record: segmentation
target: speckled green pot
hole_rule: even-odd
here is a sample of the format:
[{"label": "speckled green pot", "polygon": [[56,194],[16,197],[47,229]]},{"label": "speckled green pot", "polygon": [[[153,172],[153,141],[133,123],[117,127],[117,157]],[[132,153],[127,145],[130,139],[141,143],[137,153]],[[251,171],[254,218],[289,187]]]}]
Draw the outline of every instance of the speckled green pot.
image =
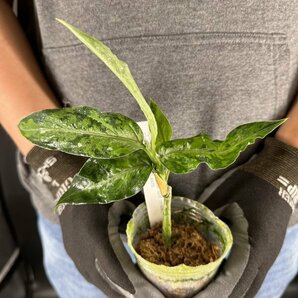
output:
[{"label": "speckled green pot", "polygon": [[198,202],[182,197],[173,197],[172,202],[172,218],[179,223],[192,223],[204,236],[207,240],[218,245],[221,250],[221,257],[215,261],[208,264],[194,267],[188,266],[183,264],[171,267],[155,264],[148,261],[143,258],[136,252],[134,248],[140,239],[140,235],[146,231],[149,226],[149,221],[146,208],[145,203],[138,206],[134,212],[132,218],[129,222],[127,228],[128,245],[137,259],[137,264],[146,277],[164,293],[167,297],[191,297],[210,282],[220,265],[222,261],[227,255],[231,248],[233,240],[231,232],[227,225],[217,217],[205,206]]}]

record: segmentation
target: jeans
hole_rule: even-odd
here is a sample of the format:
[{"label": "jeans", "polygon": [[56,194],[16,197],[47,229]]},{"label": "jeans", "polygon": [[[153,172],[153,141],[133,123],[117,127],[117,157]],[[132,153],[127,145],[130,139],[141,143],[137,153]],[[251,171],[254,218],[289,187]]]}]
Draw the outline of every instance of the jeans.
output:
[{"label": "jeans", "polygon": [[[106,297],[104,293],[94,286],[85,280],[83,276],[77,270],[73,262],[67,254],[64,248],[60,226],[52,223],[40,215],[38,218],[38,226],[42,243],[44,255],[44,264],[47,275],[53,287],[61,298],[91,298],[95,297],[99,298]],[[280,297],[287,287],[290,282],[296,275],[298,271],[298,224],[288,229],[282,249],[276,260],[267,274],[262,286],[257,295],[257,298],[276,298]]]},{"label": "jeans", "polygon": [[43,258],[45,270],[49,280],[56,292],[60,298],[102,298],[107,296],[92,284],[86,281],[84,277],[80,274],[75,265],[65,250],[63,243],[62,234],[60,226],[49,221],[40,215],[38,217],[38,227],[43,248]]}]

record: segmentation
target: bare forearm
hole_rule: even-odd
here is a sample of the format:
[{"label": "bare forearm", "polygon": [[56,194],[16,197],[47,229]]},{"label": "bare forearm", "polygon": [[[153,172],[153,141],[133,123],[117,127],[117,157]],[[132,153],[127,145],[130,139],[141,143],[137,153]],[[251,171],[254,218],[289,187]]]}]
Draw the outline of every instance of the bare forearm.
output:
[{"label": "bare forearm", "polygon": [[26,155],[33,145],[20,134],[17,125],[21,118],[35,111],[47,108],[55,108],[57,104],[54,96],[47,84],[39,68],[26,39],[20,27],[16,18],[7,4],[7,1],[0,0],[0,92],[0,123],[5,129],[14,141],[22,153]]},{"label": "bare forearm", "polygon": [[276,138],[294,147],[298,148],[298,97],[297,97],[295,102],[290,111],[288,117],[288,121],[283,124],[279,129],[276,134]]}]

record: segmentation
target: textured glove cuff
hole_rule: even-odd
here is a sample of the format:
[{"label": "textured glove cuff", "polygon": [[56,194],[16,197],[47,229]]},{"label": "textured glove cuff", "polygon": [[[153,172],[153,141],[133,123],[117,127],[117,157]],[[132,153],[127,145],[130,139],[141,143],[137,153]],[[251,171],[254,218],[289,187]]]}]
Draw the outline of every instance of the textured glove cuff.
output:
[{"label": "textured glove cuff", "polygon": [[267,138],[265,141],[264,148],[256,158],[241,167],[242,170],[252,173],[268,182],[276,188],[280,197],[287,201],[294,210],[298,200],[298,167],[297,169],[298,161],[298,149],[284,143],[274,138]]},{"label": "textured glove cuff", "polygon": [[35,146],[28,154],[26,157],[26,161],[32,168],[36,173],[39,179],[45,184],[46,184],[55,199],[59,199],[63,194],[69,187],[74,175],[78,172],[85,162],[87,158],[67,154],[62,152],[50,150],[43,149],[39,147]]}]

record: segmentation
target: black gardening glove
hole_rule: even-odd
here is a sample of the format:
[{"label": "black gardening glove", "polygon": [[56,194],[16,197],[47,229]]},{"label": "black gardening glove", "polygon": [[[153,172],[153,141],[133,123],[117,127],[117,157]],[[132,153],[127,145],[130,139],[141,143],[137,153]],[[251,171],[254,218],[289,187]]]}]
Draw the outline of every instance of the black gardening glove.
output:
[{"label": "black gardening glove", "polygon": [[87,158],[67,154],[62,152],[42,149],[42,148],[36,146],[26,155],[26,161],[36,173],[41,182],[46,185],[49,190],[53,196],[53,199],[58,200],[66,191],[69,187],[75,174],[79,172],[80,169],[87,160]]},{"label": "black gardening glove", "polygon": [[[229,210],[225,217],[233,230],[239,228],[234,226],[238,219],[244,216],[243,224],[248,223],[248,229],[239,226],[240,230],[235,233],[237,240],[232,249],[231,255],[228,261],[228,269],[224,266],[222,274],[201,293],[197,297],[216,297],[219,291],[225,293],[224,297],[253,297],[257,294],[268,271],[275,260],[282,246],[289,221],[296,204],[298,197],[297,185],[298,181],[298,149],[285,144],[273,138],[267,138],[263,149],[257,157],[237,170],[224,182],[218,187],[204,203],[208,207],[213,211],[224,206]],[[234,212],[229,206],[238,208],[243,216],[233,216]],[[248,233],[246,247],[244,241],[245,233]],[[240,256],[237,251],[240,246],[242,251]]]},{"label": "black gardening glove", "polygon": [[[111,223],[113,227],[112,241],[110,243],[108,228],[108,216],[109,210],[112,204],[104,205],[67,205],[60,216],[60,220],[63,236],[64,244],[67,252],[74,262],[80,272],[88,281],[92,283],[100,289],[109,297],[133,297],[154,297],[158,298],[164,296],[145,279],[137,268],[131,262],[115,230],[118,226],[121,217],[124,217],[133,211],[133,205],[127,202],[127,204],[120,204],[123,208],[116,208],[117,212],[113,214]],[[61,152],[42,149],[38,147],[34,147],[29,153],[26,158],[28,163],[37,173],[37,174],[53,195],[54,199],[59,199],[61,196],[69,187],[73,177],[80,169],[87,159],[85,158],[66,154]],[[125,264],[126,274],[120,264]],[[118,252],[116,257],[113,248]]]}]

